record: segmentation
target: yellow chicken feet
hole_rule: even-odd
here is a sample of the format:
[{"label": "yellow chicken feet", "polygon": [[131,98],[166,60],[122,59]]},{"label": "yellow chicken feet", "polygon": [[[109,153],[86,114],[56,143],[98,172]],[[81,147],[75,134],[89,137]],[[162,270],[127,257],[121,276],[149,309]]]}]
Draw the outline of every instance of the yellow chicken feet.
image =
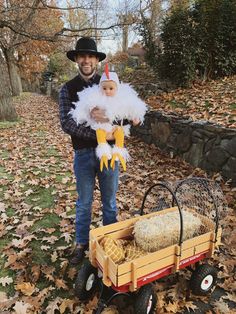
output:
[{"label": "yellow chicken feet", "polygon": [[106,131],[102,129],[97,129],[96,132],[96,134],[98,145],[96,149],[96,153],[98,157],[100,160],[100,170],[102,173],[104,165],[108,170],[108,160],[111,159],[111,148],[109,144],[107,143],[106,138]]},{"label": "yellow chicken feet", "polygon": [[124,146],[124,131],[122,127],[117,127],[115,131],[114,132],[115,144],[112,150],[112,153],[111,166],[114,171],[115,166],[115,162],[116,160],[120,160],[122,166],[125,172],[126,170],[126,160],[130,159],[129,158],[129,156],[128,152]]},{"label": "yellow chicken feet", "polygon": [[108,168],[108,158],[106,156],[102,156],[100,160],[100,171],[102,172],[103,171],[103,167],[105,166],[107,170]]},{"label": "yellow chicken feet", "polygon": [[115,162],[116,160],[120,160],[122,166],[125,172],[126,170],[126,162],[124,158],[118,153],[113,153],[111,161],[111,166],[114,171],[115,167]]}]

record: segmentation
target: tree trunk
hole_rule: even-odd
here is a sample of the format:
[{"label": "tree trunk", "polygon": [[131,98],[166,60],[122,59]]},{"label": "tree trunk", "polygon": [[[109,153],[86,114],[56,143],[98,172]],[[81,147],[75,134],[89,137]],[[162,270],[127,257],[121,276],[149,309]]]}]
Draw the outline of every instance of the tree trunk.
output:
[{"label": "tree trunk", "polygon": [[152,41],[155,42],[159,36],[160,26],[162,15],[162,1],[158,0],[153,0],[151,3],[150,22],[150,32]]},{"label": "tree trunk", "polygon": [[4,52],[8,68],[9,75],[10,79],[10,83],[12,91],[12,95],[15,96],[19,96],[22,91],[22,86],[21,79],[20,77],[18,68],[15,62],[14,51],[15,50],[10,49],[6,49]]},{"label": "tree trunk", "polygon": [[11,88],[9,76],[8,69],[6,62],[2,55],[1,50],[0,52],[0,78],[1,76],[0,85],[0,121],[2,121],[6,120],[11,121],[16,120],[17,116],[15,109],[12,102]]},{"label": "tree trunk", "polygon": [[122,50],[123,52],[127,52],[128,50],[128,35],[129,31],[128,27],[129,29],[128,25],[124,25],[123,28],[122,33],[123,31],[122,38],[123,36],[122,41]]}]

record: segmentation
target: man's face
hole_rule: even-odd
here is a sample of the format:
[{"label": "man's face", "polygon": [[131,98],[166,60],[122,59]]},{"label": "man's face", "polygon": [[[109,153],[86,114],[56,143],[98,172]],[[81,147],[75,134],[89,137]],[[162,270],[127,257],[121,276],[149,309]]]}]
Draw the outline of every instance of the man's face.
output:
[{"label": "man's face", "polygon": [[76,62],[78,65],[81,73],[85,76],[89,76],[93,74],[99,61],[98,57],[94,56],[96,55],[86,54],[81,54],[83,55],[78,54],[76,58]]},{"label": "man's face", "polygon": [[106,95],[107,96],[111,96],[111,97],[115,95],[117,91],[117,86],[115,82],[113,81],[104,81],[100,83],[102,84],[101,85],[102,93]]}]

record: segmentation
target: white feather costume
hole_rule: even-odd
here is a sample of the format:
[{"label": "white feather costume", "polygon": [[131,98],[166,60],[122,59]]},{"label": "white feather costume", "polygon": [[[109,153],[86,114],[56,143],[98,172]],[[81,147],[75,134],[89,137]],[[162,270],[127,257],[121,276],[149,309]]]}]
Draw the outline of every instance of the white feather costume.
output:
[{"label": "white feather costume", "polygon": [[[103,94],[100,86],[96,85],[89,87],[78,93],[79,101],[75,103],[75,108],[70,113],[77,124],[84,124],[97,131],[97,130],[101,129],[107,132],[111,132],[116,122],[121,121],[121,125],[124,118],[130,121],[134,120],[138,120],[143,123],[145,114],[147,109],[146,105],[138,96],[136,92],[129,84],[123,83],[119,83],[117,86],[117,93],[113,96],[107,96]],[[95,152],[100,160],[106,154],[107,160],[111,159],[113,154],[118,153],[123,157],[125,161],[129,159],[128,151],[123,147],[118,147],[116,144],[112,149],[108,143],[98,144]],[[90,117],[91,110],[96,107],[105,110],[106,117],[109,119],[109,123],[98,123]],[[122,126],[124,132],[128,137],[130,125]]]}]

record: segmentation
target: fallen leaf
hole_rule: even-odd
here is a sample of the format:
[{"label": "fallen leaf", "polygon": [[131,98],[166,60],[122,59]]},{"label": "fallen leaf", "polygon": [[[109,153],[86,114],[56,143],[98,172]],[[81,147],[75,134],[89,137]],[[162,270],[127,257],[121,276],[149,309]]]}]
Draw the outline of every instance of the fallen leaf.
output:
[{"label": "fallen leaf", "polygon": [[195,304],[192,303],[194,302],[189,302],[191,301],[187,302],[184,304],[184,305],[189,312],[194,311],[195,309],[199,309],[198,308]]},{"label": "fallen leaf", "polygon": [[53,263],[57,260],[58,256],[57,252],[55,250],[52,255],[51,253],[51,260]]},{"label": "fallen leaf", "polygon": [[66,311],[67,307],[70,311],[70,313],[73,313],[73,305],[75,304],[75,300],[65,299],[64,298],[59,308],[60,309],[60,313],[62,314]]},{"label": "fallen leaf", "polygon": [[15,287],[15,289],[20,291],[25,295],[30,296],[34,293],[35,289],[35,285],[34,285],[29,282],[24,282],[20,284],[17,284]]},{"label": "fallen leaf", "polygon": [[74,266],[73,268],[70,268],[68,272],[68,278],[72,280],[74,279],[78,271],[77,270]]},{"label": "fallen leaf", "polygon": [[8,298],[6,293],[1,291],[0,292],[0,302],[3,302],[8,301]]},{"label": "fallen leaf", "polygon": [[7,277],[0,277],[0,284],[5,287],[7,285],[8,285],[13,282],[13,279],[11,277],[5,276]]},{"label": "fallen leaf", "polygon": [[27,314],[28,309],[31,308],[31,305],[23,302],[22,301],[18,301],[14,304],[16,305],[12,308],[14,309],[16,314]]},{"label": "fallen leaf", "polygon": [[64,280],[62,279],[57,278],[56,280],[55,278],[55,284],[58,289],[61,289],[68,290],[68,286],[66,285]]},{"label": "fallen leaf", "polygon": [[40,276],[41,271],[40,269],[40,265],[33,265],[31,269],[31,271],[34,283],[35,282],[37,282]]},{"label": "fallen leaf", "polygon": [[50,314],[55,314],[56,309],[58,312],[59,310],[58,304],[62,301],[58,298],[57,298],[54,300],[49,302],[49,303],[46,309],[47,312],[45,313]]}]

